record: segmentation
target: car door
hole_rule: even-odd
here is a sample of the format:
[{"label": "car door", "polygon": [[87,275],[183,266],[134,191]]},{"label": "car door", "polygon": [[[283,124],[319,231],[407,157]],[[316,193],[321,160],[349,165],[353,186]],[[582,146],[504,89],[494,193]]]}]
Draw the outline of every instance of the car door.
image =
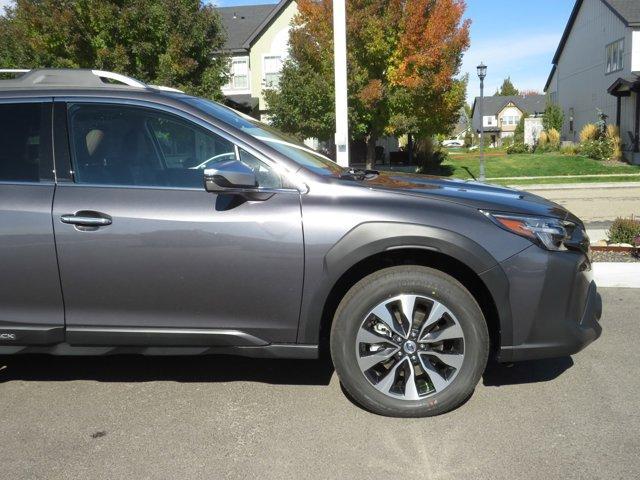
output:
[{"label": "car door", "polygon": [[53,227],[51,223],[51,211],[55,187],[52,161],[51,122],[52,99],[21,100],[0,98],[0,346],[43,344],[55,343],[63,340],[64,313],[56,257]]},{"label": "car door", "polygon": [[[80,102],[67,103],[69,147],[73,173],[72,181],[59,183],[54,202],[53,217],[66,310],[67,341],[72,344],[139,345],[259,345],[271,342],[295,342],[302,291],[303,245],[299,191],[283,187],[282,179],[270,162],[222,133],[206,128],[182,114],[144,105]],[[236,157],[253,168],[261,186],[270,188],[275,193],[265,201],[247,201],[236,195],[217,195],[204,191],[203,168]]]}]

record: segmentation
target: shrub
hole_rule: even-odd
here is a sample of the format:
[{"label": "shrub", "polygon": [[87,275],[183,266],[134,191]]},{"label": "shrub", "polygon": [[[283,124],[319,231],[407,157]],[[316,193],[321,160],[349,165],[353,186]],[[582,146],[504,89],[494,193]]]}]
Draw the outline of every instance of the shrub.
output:
[{"label": "shrub", "polygon": [[537,144],[538,147],[544,149],[546,148],[549,142],[549,137],[546,131],[542,131],[539,136]]},{"label": "shrub", "polygon": [[564,121],[564,113],[559,105],[551,103],[548,103],[546,107],[545,111],[543,115],[543,125],[544,129],[548,131],[552,129],[558,130],[558,131],[562,130],[563,125]]},{"label": "shrub", "polygon": [[516,154],[529,153],[530,151],[530,147],[526,144],[522,142],[514,142],[514,143],[508,146],[506,150],[507,155],[508,154]]},{"label": "shrub", "polygon": [[416,172],[426,174],[433,174],[437,175],[442,174],[442,168],[441,164],[448,159],[448,153],[443,150],[436,150],[431,152],[427,151],[417,151],[415,154],[415,158],[418,165]]},{"label": "shrub", "polygon": [[610,140],[612,144],[613,151],[611,159],[619,161],[623,159],[622,144],[619,132],[619,128],[614,125],[608,125],[607,128],[606,135]]},{"label": "shrub", "polygon": [[556,150],[559,149],[560,145],[560,139],[561,137],[559,131],[554,128],[551,128],[547,133],[549,143],[550,147]]},{"label": "shrub", "polygon": [[579,145],[573,144],[567,144],[560,147],[560,153],[563,155],[569,155],[573,156],[578,154],[580,153],[580,149]]},{"label": "shrub", "polygon": [[614,151],[614,146],[612,141],[608,138],[597,140],[584,141],[580,146],[580,153],[589,158],[602,161],[612,158]]},{"label": "shrub", "polygon": [[598,137],[598,127],[594,124],[586,124],[583,128],[580,133],[580,142],[582,143],[596,140]]},{"label": "shrub", "polygon": [[620,217],[615,220],[607,233],[611,243],[625,243],[633,245],[637,238],[640,237],[640,220],[636,220],[635,218],[620,218]]}]

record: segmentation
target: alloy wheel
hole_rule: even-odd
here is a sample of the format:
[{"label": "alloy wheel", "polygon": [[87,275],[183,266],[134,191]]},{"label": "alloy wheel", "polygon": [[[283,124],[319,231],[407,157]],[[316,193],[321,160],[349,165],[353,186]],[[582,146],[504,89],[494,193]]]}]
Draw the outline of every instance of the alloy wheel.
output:
[{"label": "alloy wheel", "polygon": [[403,294],[383,301],[371,310],[364,319],[358,331],[356,339],[356,357],[360,369],[366,378],[377,390],[393,398],[412,401],[421,400],[444,390],[450,385],[460,370],[464,360],[464,333],[455,315],[442,303],[425,296],[408,294]]}]

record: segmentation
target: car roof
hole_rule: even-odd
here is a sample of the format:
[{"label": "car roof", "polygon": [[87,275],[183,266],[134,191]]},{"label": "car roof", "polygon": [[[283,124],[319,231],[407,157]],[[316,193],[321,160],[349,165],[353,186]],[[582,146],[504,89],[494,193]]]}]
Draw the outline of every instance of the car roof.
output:
[{"label": "car roof", "polygon": [[87,90],[108,92],[123,91],[142,91],[146,90],[155,92],[178,93],[184,93],[179,90],[169,87],[148,85],[138,80],[117,73],[98,70],[80,69],[37,69],[33,70],[19,69],[0,69],[0,91],[30,91],[55,89],[60,90],[83,91]]}]

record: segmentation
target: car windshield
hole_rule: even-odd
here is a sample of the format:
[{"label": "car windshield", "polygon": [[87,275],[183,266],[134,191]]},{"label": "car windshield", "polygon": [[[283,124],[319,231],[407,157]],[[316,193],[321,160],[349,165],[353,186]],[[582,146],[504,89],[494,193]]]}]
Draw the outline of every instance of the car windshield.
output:
[{"label": "car windshield", "polygon": [[325,176],[339,177],[343,175],[345,170],[327,157],[311,149],[305,145],[271,127],[248,116],[220,104],[196,97],[189,97],[184,100],[189,104],[224,122],[233,126],[268,144],[275,149],[303,167],[315,173]]}]

